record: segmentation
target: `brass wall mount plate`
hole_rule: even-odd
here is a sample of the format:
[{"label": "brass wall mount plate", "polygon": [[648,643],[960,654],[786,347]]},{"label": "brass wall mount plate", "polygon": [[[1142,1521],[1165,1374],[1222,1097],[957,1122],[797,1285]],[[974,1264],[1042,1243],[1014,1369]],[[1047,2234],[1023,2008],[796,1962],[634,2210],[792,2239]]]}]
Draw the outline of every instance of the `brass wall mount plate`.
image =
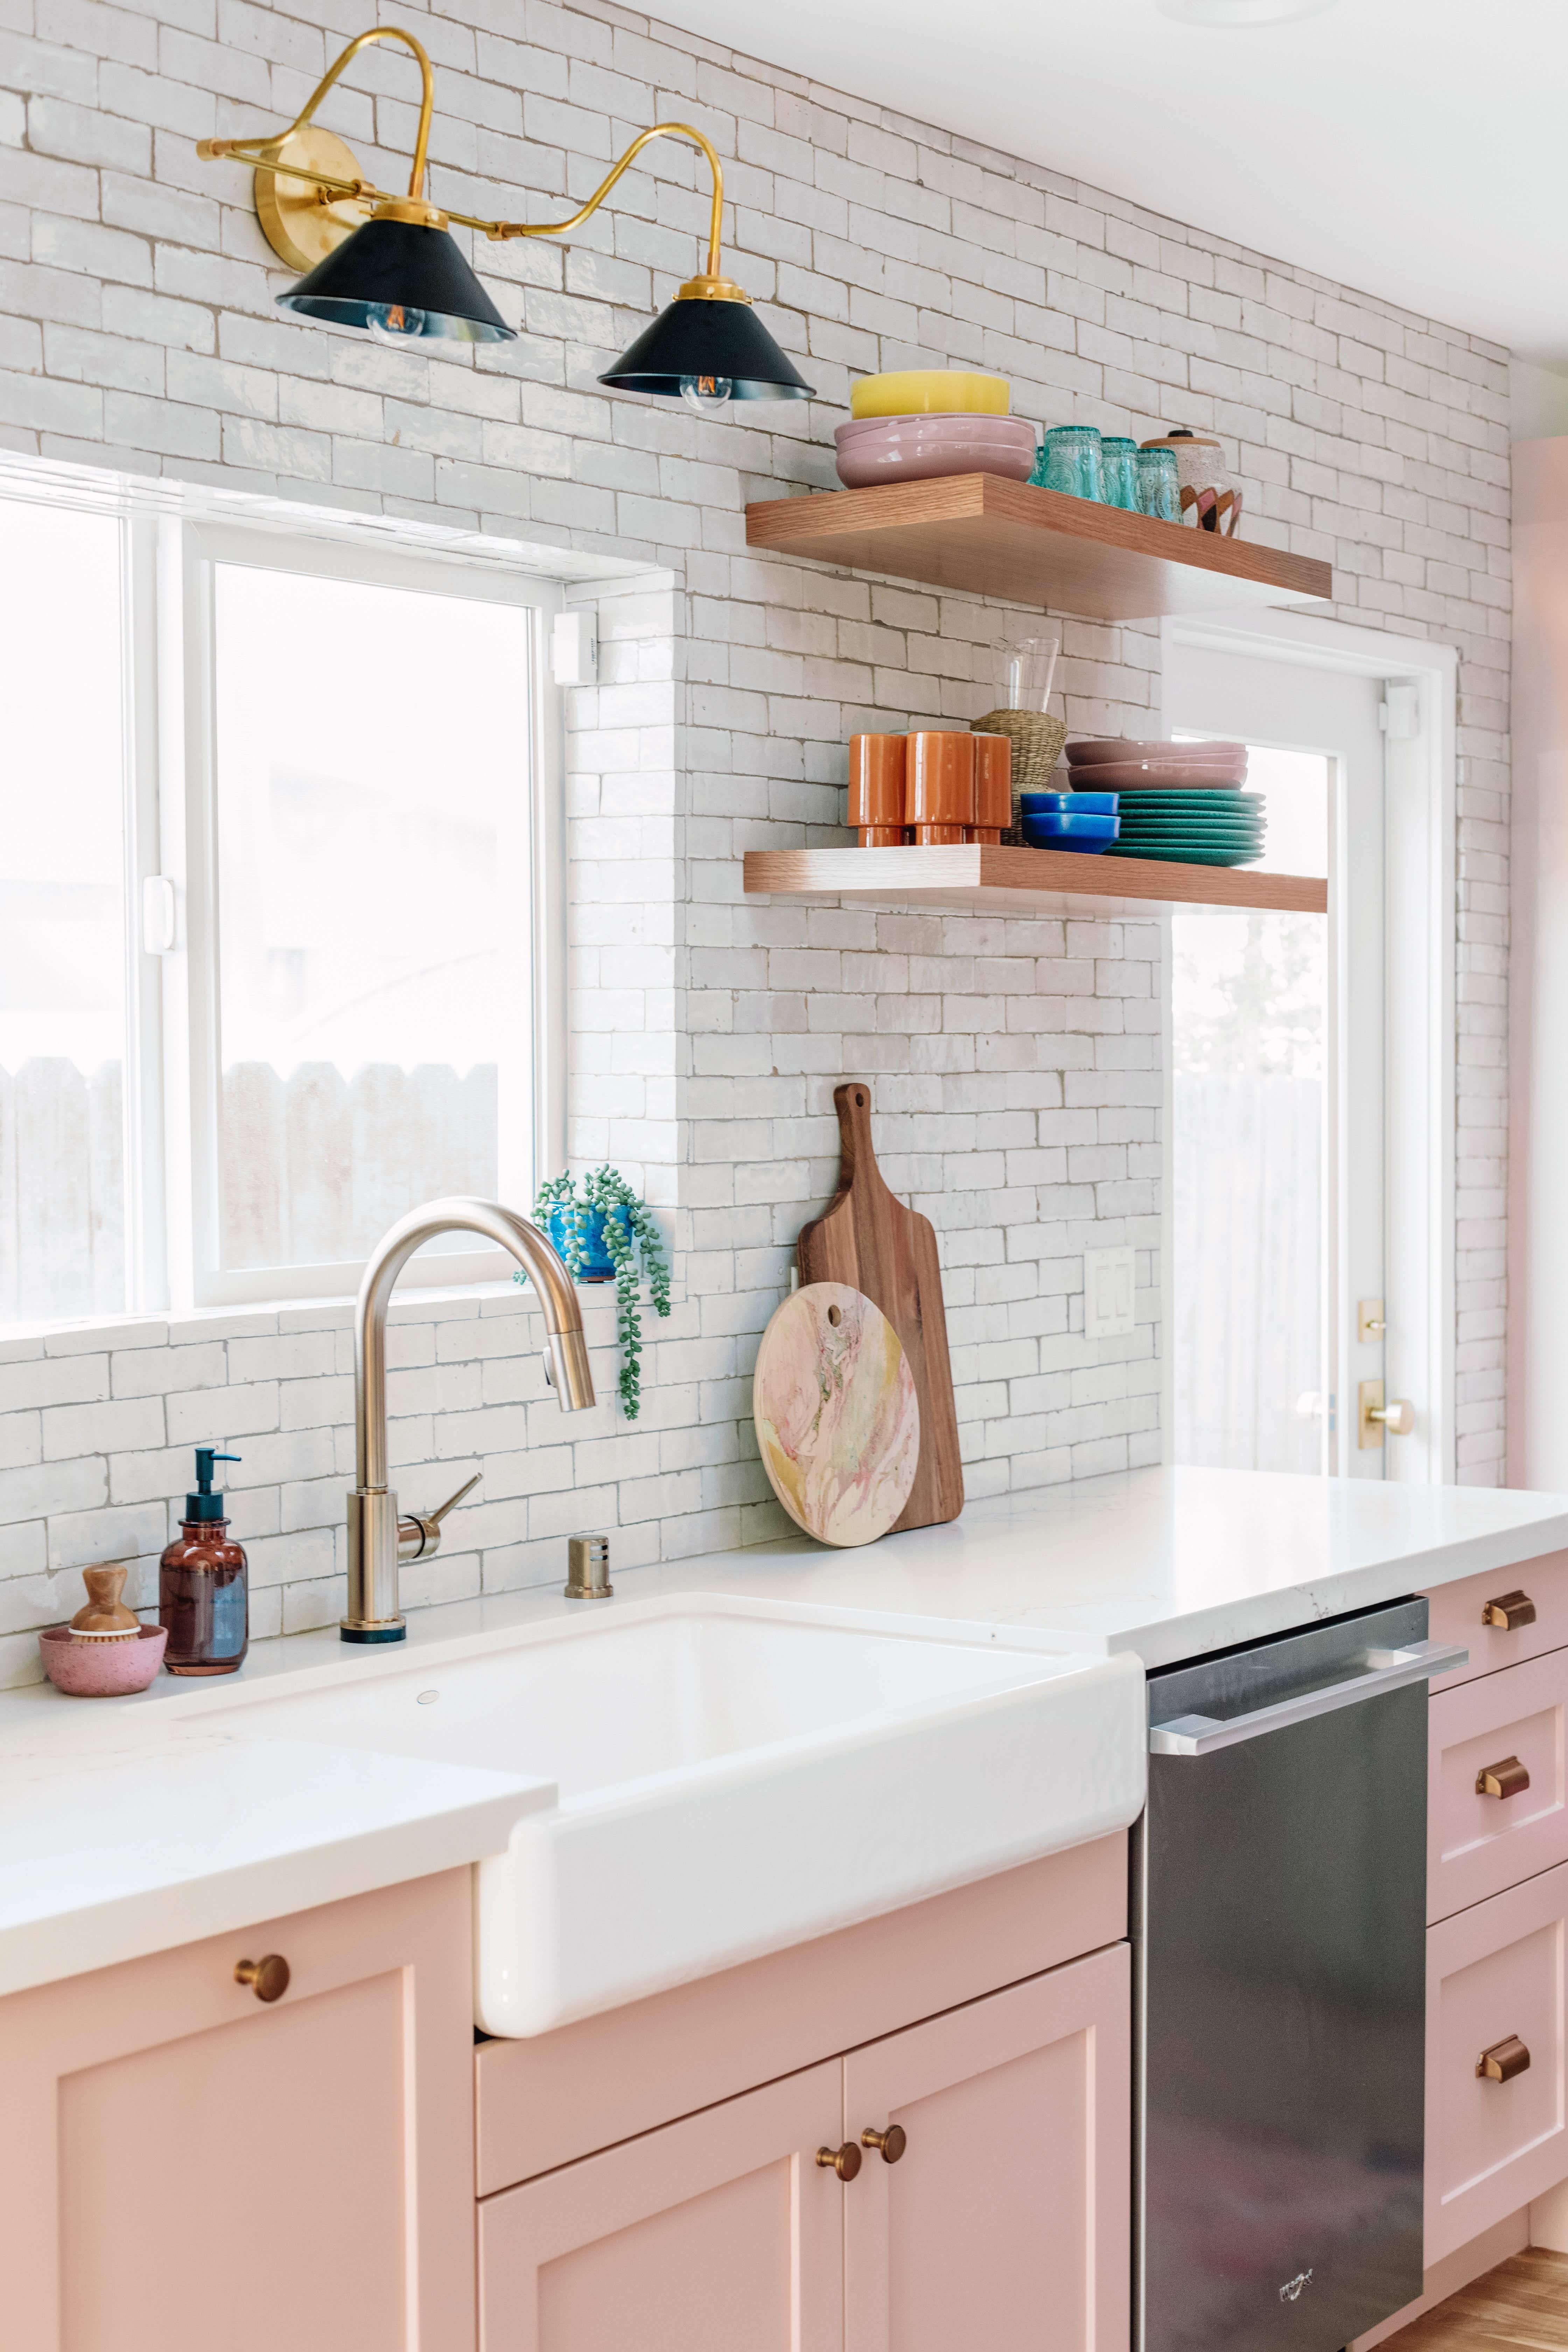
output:
[{"label": "brass wall mount plate", "polygon": [[[255,198],[259,223],[269,245],[286,265],[302,273],[310,271],[370,217],[373,202],[352,196],[331,196],[305,181],[260,165],[255,171]],[[354,152],[335,134],[313,123],[288,134],[282,144],[280,161],[355,182],[364,177]]]}]

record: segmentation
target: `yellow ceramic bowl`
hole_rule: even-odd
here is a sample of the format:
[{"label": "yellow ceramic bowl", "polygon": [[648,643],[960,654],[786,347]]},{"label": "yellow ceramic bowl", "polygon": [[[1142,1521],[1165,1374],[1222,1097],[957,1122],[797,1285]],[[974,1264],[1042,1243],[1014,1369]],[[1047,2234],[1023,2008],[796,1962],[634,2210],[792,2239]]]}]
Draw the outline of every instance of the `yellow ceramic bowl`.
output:
[{"label": "yellow ceramic bowl", "polygon": [[851,388],[852,420],[936,413],[968,413],[1004,415],[1010,414],[1010,387],[1007,379],[987,374],[958,371],[919,370],[876,374],[860,379]]}]

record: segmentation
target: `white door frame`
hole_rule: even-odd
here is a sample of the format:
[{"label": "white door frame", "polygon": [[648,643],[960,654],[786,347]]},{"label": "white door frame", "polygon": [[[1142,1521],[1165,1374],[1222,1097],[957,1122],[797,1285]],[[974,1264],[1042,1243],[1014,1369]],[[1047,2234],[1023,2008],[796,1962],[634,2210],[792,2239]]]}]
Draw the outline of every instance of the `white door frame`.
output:
[{"label": "white door frame", "polygon": [[[1161,732],[1170,732],[1166,711],[1172,652],[1182,645],[1351,673],[1415,688],[1415,732],[1385,736],[1386,940],[1384,1003],[1386,1044],[1385,1290],[1393,1310],[1385,1340],[1386,1393],[1423,1400],[1412,1436],[1388,1442],[1385,1475],[1405,1483],[1453,1483],[1455,1478],[1456,857],[1457,649],[1283,610],[1242,620],[1166,617],[1161,623]],[[1169,1245],[1162,1247],[1162,1425],[1167,1460],[1173,1425],[1172,1265]],[[1167,915],[1163,1058],[1165,1087],[1162,1233],[1167,1243],[1172,1226],[1172,1051]],[[1355,1414],[1355,1398],[1340,1395],[1341,1428]]]}]

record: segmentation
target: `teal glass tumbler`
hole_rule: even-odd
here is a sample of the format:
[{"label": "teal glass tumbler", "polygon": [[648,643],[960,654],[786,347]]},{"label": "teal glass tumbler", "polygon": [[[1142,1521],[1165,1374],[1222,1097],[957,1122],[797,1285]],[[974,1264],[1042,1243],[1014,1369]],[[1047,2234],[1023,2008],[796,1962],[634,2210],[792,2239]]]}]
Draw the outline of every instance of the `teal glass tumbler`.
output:
[{"label": "teal glass tumbler", "polygon": [[1100,458],[1100,434],[1093,426],[1071,425],[1049,429],[1045,437],[1043,470],[1038,467],[1042,487],[1098,502],[1103,502]]},{"label": "teal glass tumbler", "polygon": [[1142,511],[1138,468],[1138,450],[1136,443],[1129,436],[1101,436],[1100,448],[1103,502],[1110,506],[1134,512]]},{"label": "teal glass tumbler", "polygon": [[1142,447],[1137,452],[1139,502],[1144,515],[1177,523],[1182,520],[1180,488],[1175,451],[1167,446]]}]

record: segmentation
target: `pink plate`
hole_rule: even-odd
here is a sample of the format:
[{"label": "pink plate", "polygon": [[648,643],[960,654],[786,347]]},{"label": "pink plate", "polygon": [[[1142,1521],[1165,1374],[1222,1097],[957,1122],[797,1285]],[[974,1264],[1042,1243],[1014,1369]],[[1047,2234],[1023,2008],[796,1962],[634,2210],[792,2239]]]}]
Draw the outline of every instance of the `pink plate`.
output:
[{"label": "pink plate", "polygon": [[1239,790],[1246,781],[1245,773],[1215,767],[1175,762],[1164,766],[1149,763],[1100,763],[1089,767],[1069,767],[1069,789],[1118,792],[1161,791],[1176,789]]},{"label": "pink plate", "polygon": [[1033,469],[1037,446],[1036,429],[1028,420],[980,414],[938,415],[853,421],[836,429],[837,469],[845,487],[854,488],[899,480],[921,480],[982,471],[1024,482]]},{"label": "pink plate", "polygon": [[1178,759],[1197,761],[1229,761],[1246,762],[1248,746],[1242,742],[1215,740],[1175,743],[1167,739],[1146,740],[1109,738],[1076,740],[1068,742],[1065,748],[1069,764],[1085,767],[1103,761],[1121,763]]}]

